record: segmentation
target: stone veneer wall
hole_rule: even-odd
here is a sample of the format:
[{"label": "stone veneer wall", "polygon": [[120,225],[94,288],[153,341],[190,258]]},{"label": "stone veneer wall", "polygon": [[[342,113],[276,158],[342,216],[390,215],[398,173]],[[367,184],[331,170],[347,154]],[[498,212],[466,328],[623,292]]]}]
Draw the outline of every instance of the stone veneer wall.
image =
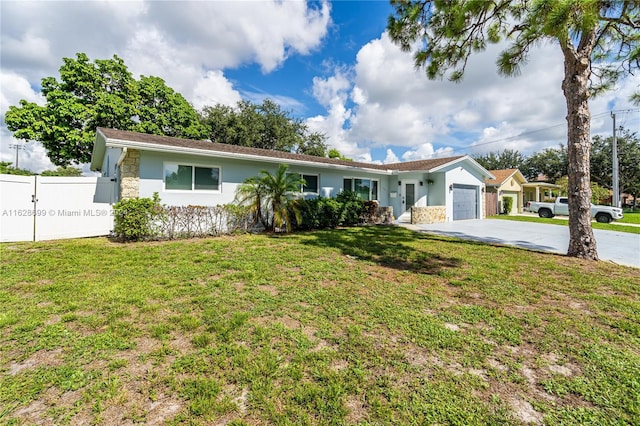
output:
[{"label": "stone veneer wall", "polygon": [[120,195],[121,199],[134,198],[139,197],[139,180],[140,158],[140,151],[133,149],[127,149],[125,157],[120,167]]},{"label": "stone veneer wall", "polygon": [[382,207],[382,206],[377,208],[376,215],[374,219],[374,224],[385,224],[392,223],[393,219],[393,207],[389,206]]},{"label": "stone veneer wall", "polygon": [[429,206],[425,207],[411,207],[411,224],[422,224],[441,223],[446,221],[446,206]]}]

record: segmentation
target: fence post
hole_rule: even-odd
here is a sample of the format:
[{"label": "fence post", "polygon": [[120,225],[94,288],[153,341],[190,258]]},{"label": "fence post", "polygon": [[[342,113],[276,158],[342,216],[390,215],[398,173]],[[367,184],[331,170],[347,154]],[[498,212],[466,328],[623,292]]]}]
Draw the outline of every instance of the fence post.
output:
[{"label": "fence post", "polygon": [[34,185],[33,190],[32,201],[34,206],[33,211],[33,240],[35,243],[36,239],[36,228],[37,206],[37,201],[38,203],[37,194],[37,181],[38,177],[36,174],[34,177]]}]

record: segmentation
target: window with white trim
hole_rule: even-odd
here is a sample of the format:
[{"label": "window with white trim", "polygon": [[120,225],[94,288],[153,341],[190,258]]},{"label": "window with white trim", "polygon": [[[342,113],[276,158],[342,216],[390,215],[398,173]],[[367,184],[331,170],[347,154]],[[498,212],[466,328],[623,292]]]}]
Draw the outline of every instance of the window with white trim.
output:
[{"label": "window with white trim", "polygon": [[300,179],[304,180],[304,183],[300,185],[299,193],[313,193],[317,194],[319,191],[319,175],[304,174],[296,173],[291,174],[295,176]]},{"label": "window with white trim", "polygon": [[374,179],[352,178],[343,178],[343,186],[344,190],[351,191],[357,193],[359,198],[366,201],[378,200],[378,195],[379,181]]},{"label": "window with white trim", "polygon": [[164,163],[164,174],[165,190],[192,191],[220,191],[220,168],[216,167],[192,165],[173,163]]}]

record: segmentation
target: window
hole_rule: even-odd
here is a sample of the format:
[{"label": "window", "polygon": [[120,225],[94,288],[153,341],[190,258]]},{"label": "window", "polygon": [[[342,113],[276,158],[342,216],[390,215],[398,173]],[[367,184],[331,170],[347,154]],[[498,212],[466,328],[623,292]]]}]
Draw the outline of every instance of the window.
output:
[{"label": "window", "polygon": [[302,184],[298,192],[303,193],[319,193],[319,179],[318,175],[311,175],[294,173],[294,175],[304,180],[304,184]]},{"label": "window", "polygon": [[165,190],[177,190],[190,191],[194,190],[201,191],[220,191],[220,168],[216,167],[205,167],[188,165],[172,164],[165,164]]},{"label": "window", "polygon": [[379,183],[378,180],[355,178],[343,178],[343,189],[349,191],[353,191],[357,193],[359,198],[366,201],[374,200],[378,200],[378,187]]}]

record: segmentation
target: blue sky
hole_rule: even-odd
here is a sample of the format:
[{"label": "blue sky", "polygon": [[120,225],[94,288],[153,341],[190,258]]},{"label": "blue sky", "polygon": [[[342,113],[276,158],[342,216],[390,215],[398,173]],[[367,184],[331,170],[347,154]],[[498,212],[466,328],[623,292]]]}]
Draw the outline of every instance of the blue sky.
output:
[{"label": "blue sky", "polygon": [[[197,108],[218,103],[233,105],[243,98],[258,103],[268,97],[307,123],[310,129],[326,134],[328,145],[357,160],[383,163],[515,149],[528,154],[566,142],[565,103],[560,87],[563,70],[561,52],[553,43],[543,44],[531,52],[530,60],[518,78],[498,77],[494,61],[505,46],[490,46],[486,52],[471,57],[462,84],[428,80],[422,70],[415,70],[411,55],[402,51],[389,40],[384,28],[392,8],[387,1],[205,1],[183,2],[138,0],[120,1],[1,1],[0,160],[13,161],[16,153],[7,146],[16,142],[4,124],[4,113],[21,99],[43,103],[39,88],[41,78],[57,75],[63,57],[74,57],[77,52],[85,52],[92,60],[120,55],[134,75],[159,75]],[[618,115],[618,121],[633,131],[640,131],[640,111],[628,102],[629,95],[640,86],[640,76],[629,76],[612,91],[592,101],[592,134],[611,134],[610,110],[633,110]],[[51,167],[41,146],[30,141],[21,154],[20,165],[38,172]]]}]

